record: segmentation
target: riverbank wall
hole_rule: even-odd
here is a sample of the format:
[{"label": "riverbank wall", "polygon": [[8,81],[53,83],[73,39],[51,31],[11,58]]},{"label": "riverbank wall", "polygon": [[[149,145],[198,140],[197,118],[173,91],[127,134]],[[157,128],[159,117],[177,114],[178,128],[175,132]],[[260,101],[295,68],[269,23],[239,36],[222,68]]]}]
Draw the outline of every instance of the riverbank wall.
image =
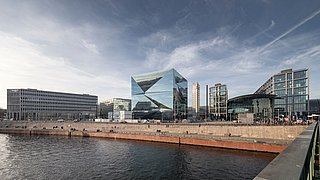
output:
[{"label": "riverbank wall", "polygon": [[222,124],[179,124],[173,123],[169,124],[132,124],[110,123],[93,123],[85,122],[87,123],[71,122],[36,122],[19,122],[9,121],[5,122],[1,121],[0,124],[0,128],[14,128],[25,127],[29,129],[53,129],[54,127],[68,129],[72,128],[80,131],[84,130],[89,131],[95,131],[108,132],[112,131],[121,133],[122,132],[141,132],[150,133],[159,132],[177,134],[194,134],[201,135],[228,136],[232,136],[246,138],[268,139],[283,140],[293,140],[308,126],[277,126],[255,125]]},{"label": "riverbank wall", "polygon": [[119,139],[123,139],[171,143],[189,145],[193,145],[223,148],[243,150],[264,152],[279,153],[283,151],[288,145],[292,141],[308,126],[252,126],[224,124],[133,124],[99,123],[84,123],[64,122],[60,123],[56,122],[0,122],[0,133],[15,134],[42,135],[56,135],[84,137],[97,137]]},{"label": "riverbank wall", "polygon": [[131,134],[129,133],[125,134],[121,133],[99,132],[78,131],[56,130],[39,129],[35,130],[25,129],[19,129],[17,128],[13,129],[9,128],[5,129],[0,128],[0,133],[11,134],[39,135],[59,135],[73,137],[71,136],[80,137],[98,137],[102,138],[123,139],[132,140],[147,141],[167,143],[172,143],[182,145],[191,145],[212,147],[242,150],[263,152],[278,153],[282,152],[287,146],[287,145],[274,144],[257,142],[241,141],[220,140],[212,139],[198,139],[191,136],[187,137],[181,136],[176,136],[160,134],[151,135],[149,134]]}]

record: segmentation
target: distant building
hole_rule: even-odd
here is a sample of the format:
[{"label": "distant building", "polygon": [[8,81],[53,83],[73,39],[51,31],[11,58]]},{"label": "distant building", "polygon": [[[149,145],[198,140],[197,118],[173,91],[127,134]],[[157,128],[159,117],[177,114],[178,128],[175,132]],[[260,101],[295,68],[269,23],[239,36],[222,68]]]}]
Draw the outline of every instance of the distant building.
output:
[{"label": "distant building", "polygon": [[0,120],[5,118],[7,113],[6,114],[7,110],[5,109],[0,108]]},{"label": "distant building", "polygon": [[103,119],[107,119],[108,118],[108,114],[109,112],[113,112],[113,101],[112,99],[110,100],[103,101],[99,103],[99,117]]},{"label": "distant building", "polygon": [[113,98],[113,110],[114,112],[119,111],[131,111],[131,99],[115,98]]},{"label": "distant building", "polygon": [[216,120],[228,119],[227,118],[227,107],[228,95],[227,86],[220,83],[219,83],[217,84],[216,84],[212,87],[209,88],[209,110],[210,118]]},{"label": "distant building", "polygon": [[82,120],[87,120],[96,118],[97,112],[97,105],[98,97],[96,96],[85,94],[78,94],[58,92],[46,91],[34,89],[7,89],[7,114],[9,119],[18,120],[55,120],[60,119],[71,120],[75,119]]},{"label": "distant building", "polygon": [[273,118],[273,112],[274,102],[276,98],[276,96],[275,95],[265,94],[250,94],[248,95],[244,95],[232,98],[228,100],[228,112],[229,116],[228,119],[231,120],[238,119],[236,120],[246,119],[246,120],[250,119],[251,121],[256,120],[254,121],[259,121],[263,120],[264,121],[269,120]]},{"label": "distant building", "polygon": [[270,94],[277,95],[281,99],[275,99],[274,106],[274,112],[276,116],[280,115],[294,119],[301,118],[305,119],[308,114],[309,104],[308,106],[309,96],[309,80],[308,69],[304,69],[298,70],[287,69],[282,71],[279,73],[274,75],[265,82],[254,94]]},{"label": "distant building", "polygon": [[310,108],[310,114],[316,114],[320,115],[320,99],[311,99],[309,100]]},{"label": "distant building", "polygon": [[200,107],[200,87],[199,83],[193,83],[192,88],[192,107],[196,113],[196,115],[199,111]]},{"label": "distant building", "polygon": [[140,75],[132,76],[131,81],[132,108],[133,114],[134,119],[154,119],[166,121],[171,121],[183,119],[187,118],[187,107],[188,103],[187,96],[187,80],[182,76],[174,69],[162,71],[145,74]]},{"label": "distant building", "polygon": [[113,112],[109,112],[109,116],[108,119],[111,119],[115,121],[116,122],[118,122],[124,120],[131,120],[132,118],[132,111],[117,111]]},{"label": "distant building", "polygon": [[131,111],[131,99],[118,98],[115,98],[101,102],[100,103],[99,108],[100,106],[100,118],[109,119],[115,119],[116,114],[121,114],[118,112],[123,111]]}]

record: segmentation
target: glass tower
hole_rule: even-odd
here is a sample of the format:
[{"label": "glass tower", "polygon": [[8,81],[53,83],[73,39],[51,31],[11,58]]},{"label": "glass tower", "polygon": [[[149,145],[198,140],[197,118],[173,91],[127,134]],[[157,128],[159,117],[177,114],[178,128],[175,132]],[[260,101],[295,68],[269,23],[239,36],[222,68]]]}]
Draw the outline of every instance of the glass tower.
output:
[{"label": "glass tower", "polygon": [[138,119],[155,119],[164,121],[168,121],[179,120],[187,118],[187,88],[188,84],[186,79],[178,73],[175,69],[151,73],[146,74],[138,75],[131,77],[131,88],[132,104],[133,118]]}]

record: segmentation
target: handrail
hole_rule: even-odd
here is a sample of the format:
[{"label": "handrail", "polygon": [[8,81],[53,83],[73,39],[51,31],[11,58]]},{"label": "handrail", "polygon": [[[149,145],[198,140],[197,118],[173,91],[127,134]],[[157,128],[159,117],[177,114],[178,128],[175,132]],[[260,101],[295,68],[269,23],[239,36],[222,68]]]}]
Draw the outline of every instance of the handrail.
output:
[{"label": "handrail", "polygon": [[314,175],[314,168],[316,144],[318,140],[318,133],[319,126],[317,121],[305,129],[291,144],[262,170],[253,180],[270,180],[299,179],[303,180],[307,179],[311,179]]}]

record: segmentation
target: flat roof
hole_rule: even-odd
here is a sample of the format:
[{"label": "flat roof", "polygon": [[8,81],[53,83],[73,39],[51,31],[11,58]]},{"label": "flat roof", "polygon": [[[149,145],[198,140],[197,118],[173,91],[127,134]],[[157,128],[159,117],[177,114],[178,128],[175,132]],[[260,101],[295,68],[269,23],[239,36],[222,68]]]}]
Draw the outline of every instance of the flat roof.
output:
[{"label": "flat roof", "polygon": [[244,100],[245,99],[249,99],[264,98],[275,99],[280,97],[275,96],[277,95],[265,94],[246,94],[248,95],[243,95],[232,98],[227,101],[230,102],[240,102]]}]

